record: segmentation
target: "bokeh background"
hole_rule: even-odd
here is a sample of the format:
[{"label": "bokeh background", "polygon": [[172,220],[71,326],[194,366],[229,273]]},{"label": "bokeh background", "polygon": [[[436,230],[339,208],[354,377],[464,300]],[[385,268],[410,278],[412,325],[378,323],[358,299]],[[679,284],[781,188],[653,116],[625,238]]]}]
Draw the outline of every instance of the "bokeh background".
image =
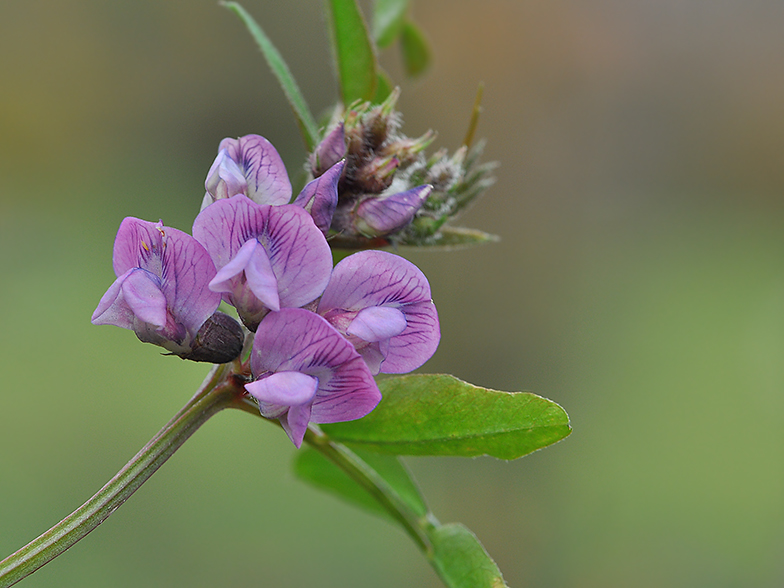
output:
[{"label": "bokeh background", "polygon": [[[485,159],[501,161],[497,183],[461,222],[503,236],[498,244],[452,253],[403,252],[429,275],[444,329],[441,347],[424,371],[447,372],[491,388],[534,391],[562,404],[570,414],[575,432],[562,443],[513,463],[486,459],[407,459],[439,519],[462,521],[477,533],[514,587],[778,587],[784,584],[784,31],[784,4],[778,0],[641,0],[633,3],[604,0],[416,0],[413,15],[432,41],[435,63],[424,79],[402,83],[401,107],[410,136],[436,128],[439,146],[455,149],[463,138],[477,84],[486,83],[479,135],[489,138]],[[0,557],[10,553],[81,504],[120,468],[190,396],[207,367],[166,357],[125,330],[90,325],[92,311],[112,280],[111,245],[120,220],[131,215],[188,230],[201,202],[204,178],[221,138],[259,132],[276,144],[290,170],[298,170],[305,154],[282,93],[238,19],[212,1],[3,0],[0,4],[0,523]],[[244,414],[223,413],[207,424],[124,506],[93,534],[24,582],[24,586],[435,587],[440,583],[402,531],[295,481],[288,466],[295,450],[278,429]],[[320,2],[245,0],[290,64],[314,112],[323,111],[336,96]],[[394,50],[384,56],[385,66],[400,80],[400,59]]]}]

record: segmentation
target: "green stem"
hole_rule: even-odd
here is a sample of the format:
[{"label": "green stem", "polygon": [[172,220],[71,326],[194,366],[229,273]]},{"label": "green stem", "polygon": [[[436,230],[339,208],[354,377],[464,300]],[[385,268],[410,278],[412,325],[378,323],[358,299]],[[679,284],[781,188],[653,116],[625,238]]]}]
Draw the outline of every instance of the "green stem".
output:
[{"label": "green stem", "polygon": [[7,588],[35,571],[65,551],[97,527],[128,499],[202,424],[219,411],[237,402],[242,392],[242,385],[232,376],[231,363],[213,368],[194,397],[105,486],[79,508],[42,535],[0,562],[0,588]]}]

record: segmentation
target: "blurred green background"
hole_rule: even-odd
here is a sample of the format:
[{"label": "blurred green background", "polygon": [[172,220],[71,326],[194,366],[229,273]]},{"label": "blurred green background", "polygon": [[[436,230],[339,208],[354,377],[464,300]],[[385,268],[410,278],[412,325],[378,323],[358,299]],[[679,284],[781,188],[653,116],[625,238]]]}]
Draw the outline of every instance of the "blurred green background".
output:
[{"label": "blurred green background", "polygon": [[[487,85],[479,134],[489,139],[485,159],[501,161],[497,183],[461,222],[503,236],[499,244],[453,253],[404,252],[428,274],[442,321],[443,341],[424,371],[449,372],[482,386],[538,392],[566,407],[575,431],[565,442],[518,461],[407,459],[441,521],[461,520],[476,532],[515,587],[778,587],[784,585],[784,81],[784,4],[779,1],[651,0],[624,3],[607,0],[416,0],[413,14],[433,42],[434,67],[423,79],[404,83],[401,104],[408,135],[437,129],[437,145],[455,149],[463,137],[478,81]],[[207,367],[166,357],[125,330],[90,325],[90,314],[112,280],[111,245],[120,220],[129,215],[189,230],[202,198],[204,178],[222,137],[261,133],[277,146],[291,171],[298,170],[305,154],[281,91],[239,21],[214,1],[3,0],[0,6],[0,301],[3,310],[0,361],[0,558],[38,535],[97,491],[191,395]],[[278,429],[240,413],[223,413],[207,424],[112,518],[69,552],[24,581],[24,586],[437,587],[439,581],[401,531],[294,480],[288,465],[295,450]],[[320,2],[245,0],[290,64],[314,112],[336,99]],[[400,60],[393,50],[383,61],[399,80]]]}]

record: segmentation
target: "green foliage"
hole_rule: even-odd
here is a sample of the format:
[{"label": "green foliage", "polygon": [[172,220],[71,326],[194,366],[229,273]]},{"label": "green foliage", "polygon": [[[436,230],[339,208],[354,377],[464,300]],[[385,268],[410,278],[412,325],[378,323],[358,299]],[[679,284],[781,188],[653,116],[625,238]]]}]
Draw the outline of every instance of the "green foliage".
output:
[{"label": "green foliage", "polygon": [[402,31],[409,3],[409,0],[375,0],[374,4],[373,23],[373,36],[379,48],[385,48],[389,46],[398,38]]},{"label": "green foliage", "polygon": [[428,67],[431,61],[431,51],[425,35],[419,27],[410,20],[406,20],[403,24],[400,37],[404,65],[407,75],[411,77],[415,77],[422,74]]},{"label": "green foliage", "polygon": [[[355,505],[380,515],[389,516],[389,512],[364,489],[360,486],[346,473],[313,448],[305,447],[295,455],[294,472],[302,480],[318,488],[333,494]],[[424,516],[428,511],[425,502],[407,469],[397,456],[387,455],[358,450],[356,454],[361,459],[389,484],[407,506],[418,516]]]},{"label": "green foliage", "polygon": [[[488,243],[500,241],[499,237],[479,230],[463,227],[453,227],[443,224],[429,234],[435,234],[436,238],[426,238],[417,243],[417,246],[433,249],[455,250]],[[415,219],[418,225],[414,229],[421,227],[432,221],[426,217],[419,217],[423,220]]]},{"label": "green foliage", "polygon": [[377,66],[375,50],[356,0],[328,0],[331,36],[343,104],[347,105],[359,100],[368,101],[374,99],[377,83]]},{"label": "green foliage", "polygon": [[362,447],[378,452],[402,455],[431,455],[476,456],[485,454],[504,459],[515,459],[559,441],[571,433],[567,414],[560,406],[535,394],[494,391],[469,384],[449,375],[416,374],[385,379],[378,383],[383,397],[378,407],[367,416],[356,421],[323,425],[322,429],[333,439],[353,447]]},{"label": "green foliage", "polygon": [[224,6],[239,16],[254,39],[262,52],[270,68],[277,79],[293,111],[296,120],[308,150],[312,150],[318,141],[318,131],[316,123],[285,61],[262,29],[245,9],[239,4],[235,2],[223,2]]},{"label": "green foliage", "polygon": [[436,527],[429,536],[433,545],[433,555],[432,562],[442,579],[449,588],[503,588],[507,586],[497,566],[476,537],[468,528],[457,522]]}]

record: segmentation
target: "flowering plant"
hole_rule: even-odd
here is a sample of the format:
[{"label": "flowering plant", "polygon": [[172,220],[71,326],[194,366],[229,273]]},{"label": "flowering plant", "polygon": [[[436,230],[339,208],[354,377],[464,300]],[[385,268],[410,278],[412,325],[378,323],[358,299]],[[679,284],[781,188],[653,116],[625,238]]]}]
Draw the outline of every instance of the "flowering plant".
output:
[{"label": "flowering plant", "polygon": [[[407,455],[493,456],[513,460],[558,441],[570,433],[567,415],[557,404],[532,394],[489,391],[445,375],[404,375],[422,366],[435,352],[442,334],[429,282],[421,270],[397,254],[377,249],[388,246],[446,247],[487,242],[494,238],[478,231],[451,227],[450,221],[492,183],[492,165],[478,163],[482,147],[472,147],[477,108],[464,144],[450,157],[444,150],[426,157],[434,132],[413,139],[403,135],[396,105],[399,94],[376,65],[375,52],[399,37],[407,54],[409,74],[419,73],[428,57],[420,35],[401,35],[401,30],[417,30],[406,14],[406,1],[377,2],[373,37],[368,33],[355,0],[333,0],[327,4],[342,98],[323,127],[317,126],[282,59],[257,23],[236,3],[225,4],[245,22],[287,95],[308,149],[307,182],[296,197],[281,157],[269,141],[256,134],[222,140],[205,180],[205,193],[190,234],[155,222],[129,217],[121,222],[114,244],[113,267],[116,276],[91,316],[94,324],[119,326],[185,360],[214,364],[204,383],[182,410],[97,494],[63,521],[0,563],[0,586],[11,586],[69,548],[109,516],[208,419],[225,408],[237,408],[278,424],[299,449],[295,470],[303,480],[363,506],[355,491],[367,492],[378,508],[400,525],[422,551],[448,587],[505,586],[500,571],[474,535],[461,524],[441,524],[430,511],[398,456]],[[355,250],[333,266],[333,250]]]}]

